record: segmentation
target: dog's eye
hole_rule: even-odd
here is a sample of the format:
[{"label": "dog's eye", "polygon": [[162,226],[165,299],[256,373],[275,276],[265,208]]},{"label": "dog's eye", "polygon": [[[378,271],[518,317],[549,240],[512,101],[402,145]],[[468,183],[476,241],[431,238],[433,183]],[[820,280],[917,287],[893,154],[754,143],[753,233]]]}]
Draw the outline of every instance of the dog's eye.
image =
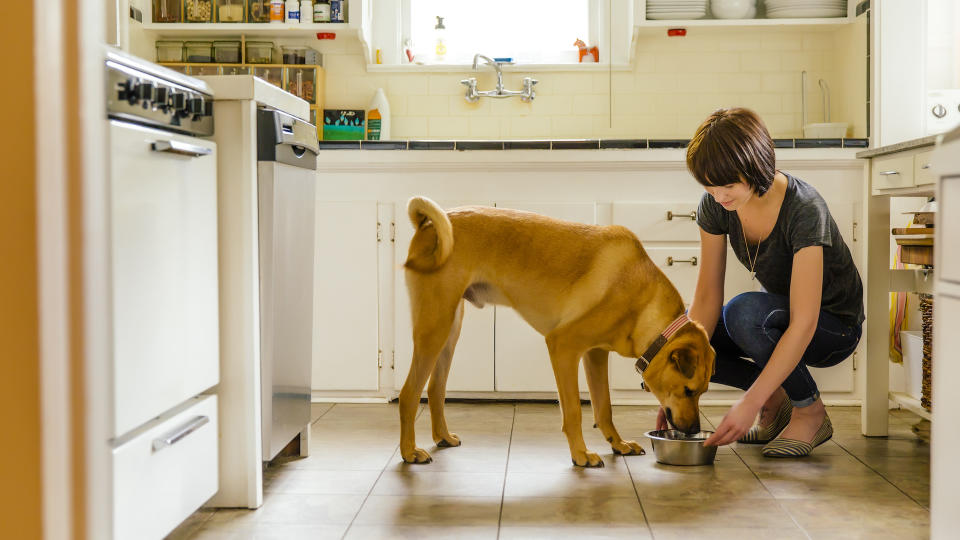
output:
[{"label": "dog's eye", "polygon": [[693,390],[689,389],[688,387],[684,387],[684,393],[686,397],[692,397],[694,394]]}]

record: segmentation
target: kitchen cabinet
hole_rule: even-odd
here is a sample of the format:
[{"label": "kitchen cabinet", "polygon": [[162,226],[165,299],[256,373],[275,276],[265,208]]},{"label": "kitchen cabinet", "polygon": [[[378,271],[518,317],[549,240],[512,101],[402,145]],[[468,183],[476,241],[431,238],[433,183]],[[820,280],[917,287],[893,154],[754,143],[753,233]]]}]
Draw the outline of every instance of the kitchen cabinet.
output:
[{"label": "kitchen cabinet", "polygon": [[931,169],[931,159],[932,151],[922,147],[918,150],[909,150],[871,159],[872,194],[876,195],[884,193],[897,194],[893,190],[904,188],[925,187],[931,190],[936,178]]}]

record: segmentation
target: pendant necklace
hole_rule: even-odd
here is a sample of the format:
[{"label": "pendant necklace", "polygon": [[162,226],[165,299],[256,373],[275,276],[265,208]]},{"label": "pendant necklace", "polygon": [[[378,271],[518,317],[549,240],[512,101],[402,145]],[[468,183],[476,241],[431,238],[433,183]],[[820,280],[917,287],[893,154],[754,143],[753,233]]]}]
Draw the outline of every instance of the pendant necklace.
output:
[{"label": "pendant necklace", "polygon": [[742,218],[741,221],[741,231],[743,236],[744,244],[746,252],[750,266],[750,276],[751,280],[755,280],[756,276],[755,268],[759,253],[760,244],[762,243],[763,238],[760,238],[758,241],[756,252],[752,260],[750,254],[751,256],[749,245],[746,238]]}]

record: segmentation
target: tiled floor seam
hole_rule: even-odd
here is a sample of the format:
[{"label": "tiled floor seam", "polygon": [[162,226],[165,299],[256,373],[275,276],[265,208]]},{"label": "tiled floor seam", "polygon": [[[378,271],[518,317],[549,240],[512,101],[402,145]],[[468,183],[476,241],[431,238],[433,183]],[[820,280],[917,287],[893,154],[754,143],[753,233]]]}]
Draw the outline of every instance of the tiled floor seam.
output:
[{"label": "tiled floor seam", "polygon": [[[629,461],[624,458],[624,463],[627,470],[630,481],[636,496],[637,501],[639,505],[651,538],[651,540],[655,540],[654,532],[644,510],[642,501],[639,495],[635,480],[630,469]],[[651,453],[653,452],[652,445],[651,447]]]},{"label": "tiled floor seam", "polygon": [[506,462],[504,468],[503,486],[501,492],[501,498],[498,517],[497,534],[497,540],[499,540],[502,520],[505,495],[505,491],[507,479],[507,475],[509,470],[510,453],[513,435],[516,422],[517,408],[518,408],[516,402],[513,406],[513,413],[510,436],[508,441],[507,456]]},{"label": "tiled floor seam", "polygon": [[929,512],[930,508],[922,504],[879,471],[867,463],[858,456],[836,441],[833,442],[848,454],[883,479],[895,488],[901,493],[923,509]]},{"label": "tiled floor seam", "polygon": [[310,425],[312,426],[318,422],[328,413],[337,406],[337,403],[334,403],[331,407],[327,408],[321,415],[317,417],[317,419],[312,421]]},{"label": "tiled floor seam", "polygon": [[[345,539],[354,523],[373,491],[396,454],[396,450],[400,447],[399,442],[393,452],[391,452],[380,472],[376,480],[371,485],[363,501],[357,510],[346,529],[345,529],[341,540]],[[418,412],[414,420],[414,425],[421,414],[422,415],[426,407],[422,404],[418,406]]]}]

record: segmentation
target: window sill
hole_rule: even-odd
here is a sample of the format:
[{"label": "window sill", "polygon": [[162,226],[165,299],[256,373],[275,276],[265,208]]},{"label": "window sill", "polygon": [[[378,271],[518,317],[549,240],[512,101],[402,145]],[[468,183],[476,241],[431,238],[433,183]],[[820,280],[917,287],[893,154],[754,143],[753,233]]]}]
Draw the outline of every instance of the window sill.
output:
[{"label": "window sill", "polygon": [[[588,72],[631,71],[632,67],[628,64],[617,64],[612,66],[603,63],[549,64],[522,63],[502,66],[502,71],[506,73],[515,72]],[[472,64],[367,64],[367,71],[373,73],[406,73],[429,72],[454,72],[458,73],[474,71]],[[493,69],[485,65],[478,67],[478,71],[487,71]]]}]

